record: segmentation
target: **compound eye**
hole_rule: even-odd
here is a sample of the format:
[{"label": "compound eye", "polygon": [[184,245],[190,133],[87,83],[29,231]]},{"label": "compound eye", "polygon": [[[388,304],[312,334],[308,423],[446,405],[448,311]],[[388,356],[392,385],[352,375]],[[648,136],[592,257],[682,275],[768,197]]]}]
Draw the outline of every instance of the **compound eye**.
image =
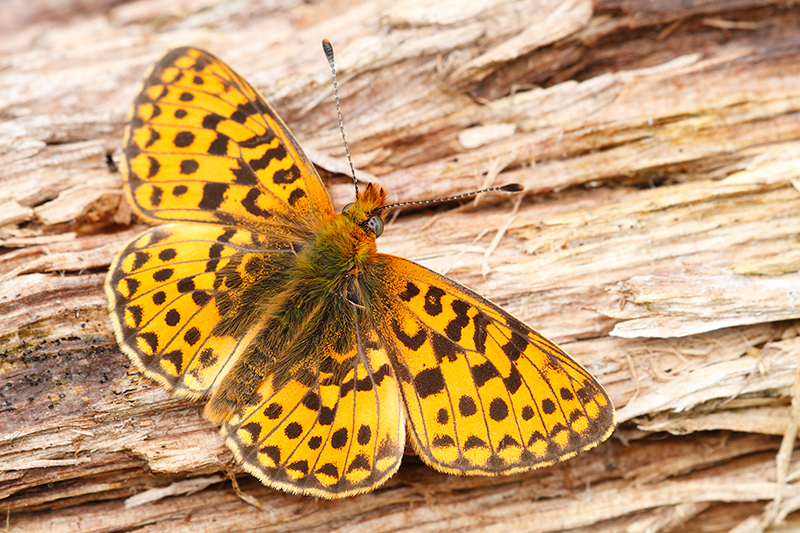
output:
[{"label": "compound eye", "polygon": [[355,204],[353,203],[347,203],[342,209],[342,213],[348,212],[352,207]]},{"label": "compound eye", "polygon": [[384,228],[384,224],[381,218],[377,215],[373,215],[367,222],[367,227],[372,231],[376,238],[381,236]]}]

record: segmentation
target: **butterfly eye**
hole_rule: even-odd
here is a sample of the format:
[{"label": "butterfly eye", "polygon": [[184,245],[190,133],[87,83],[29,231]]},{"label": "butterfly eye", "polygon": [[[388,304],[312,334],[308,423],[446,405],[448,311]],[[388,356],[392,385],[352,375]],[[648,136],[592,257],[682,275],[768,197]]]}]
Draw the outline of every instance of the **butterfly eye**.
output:
[{"label": "butterfly eye", "polygon": [[342,209],[342,213],[348,212],[354,204],[355,203],[347,203]]},{"label": "butterfly eye", "polygon": [[376,237],[380,237],[384,229],[384,225],[382,219],[377,215],[373,215],[366,223],[367,227],[371,230]]}]

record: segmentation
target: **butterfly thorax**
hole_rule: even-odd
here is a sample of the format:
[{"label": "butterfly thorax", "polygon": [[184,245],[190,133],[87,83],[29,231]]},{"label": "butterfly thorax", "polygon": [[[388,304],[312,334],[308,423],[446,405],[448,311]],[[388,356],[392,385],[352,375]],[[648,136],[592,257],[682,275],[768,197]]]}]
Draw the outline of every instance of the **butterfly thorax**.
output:
[{"label": "butterfly thorax", "polygon": [[341,214],[335,217],[321,228],[314,240],[308,258],[314,263],[313,268],[322,271],[323,277],[332,282],[342,281],[343,276],[358,276],[376,260],[377,250],[375,240],[380,233],[373,228],[376,222],[382,226],[380,216],[375,214],[376,210],[383,205],[386,194],[380,187],[370,184],[363,192],[359,193],[355,202],[346,206]]},{"label": "butterfly thorax", "polygon": [[[237,410],[249,399],[259,382],[271,374],[277,386],[290,380],[304,382],[312,379],[320,365],[329,366],[334,363],[324,361],[319,345],[327,335],[320,335],[320,325],[339,315],[354,316],[355,309],[369,305],[365,293],[371,292],[367,286],[381,264],[375,241],[377,236],[369,224],[377,209],[382,206],[386,195],[382,188],[369,184],[353,204],[320,225],[311,241],[296,250],[295,260],[283,275],[281,285],[283,289],[275,293],[264,286],[250,298],[242,299],[250,302],[246,307],[259,310],[252,316],[260,331],[244,350],[242,356],[224,379],[206,407],[206,415],[214,421],[221,420]],[[239,316],[244,311],[237,309]]]}]

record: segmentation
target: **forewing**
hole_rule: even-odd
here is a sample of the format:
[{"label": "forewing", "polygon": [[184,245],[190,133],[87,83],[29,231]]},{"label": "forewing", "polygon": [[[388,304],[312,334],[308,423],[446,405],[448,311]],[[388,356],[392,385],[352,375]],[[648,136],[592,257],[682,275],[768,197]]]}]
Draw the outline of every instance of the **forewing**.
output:
[{"label": "forewing", "polygon": [[382,286],[371,297],[377,327],[399,381],[414,443],[422,458],[433,467],[449,473],[474,474],[506,474],[543,466],[572,457],[580,451],[593,447],[610,435],[615,424],[614,408],[606,392],[593,376],[557,346],[488,300],[445,277],[407,260],[381,255],[385,262]]},{"label": "forewing", "polygon": [[[405,446],[405,425],[398,386],[385,351],[379,346],[377,334],[350,304],[342,302],[341,306],[329,311],[316,339],[309,340],[309,345],[318,345],[319,349],[303,365],[303,370],[283,379],[284,372],[275,372],[266,378],[248,404],[221,428],[227,443],[245,469],[267,485],[292,492],[331,499],[340,498],[372,490],[393,475],[399,466]],[[307,372],[310,365],[317,365],[312,373]]]},{"label": "forewing", "polygon": [[287,127],[272,108],[246,81],[213,55],[198,49],[185,47],[171,50],[154,65],[133,105],[123,144],[122,169],[129,201],[140,216],[153,223],[181,220],[223,223],[260,229],[267,225],[283,227],[290,221],[313,223],[324,219],[333,213],[331,201],[316,171]]},{"label": "forewing", "polygon": [[280,286],[287,268],[295,257],[290,245],[244,229],[204,224],[167,224],[152,228],[127,243],[114,259],[105,285],[111,317],[119,345],[145,375],[158,381],[178,395],[195,398],[204,396],[210,391],[256,333],[259,317],[247,313],[245,288],[263,285]]}]

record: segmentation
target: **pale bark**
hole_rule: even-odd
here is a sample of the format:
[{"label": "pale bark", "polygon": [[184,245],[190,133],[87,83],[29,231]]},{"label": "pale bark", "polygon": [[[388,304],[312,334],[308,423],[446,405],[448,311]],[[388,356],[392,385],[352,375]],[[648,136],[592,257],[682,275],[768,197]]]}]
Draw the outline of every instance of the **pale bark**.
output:
[{"label": "pale bark", "polygon": [[[800,320],[800,7],[788,1],[712,0],[690,4],[676,0],[537,0],[312,2],[183,0],[85,1],[12,0],[4,5],[0,33],[0,528],[24,532],[121,531],[564,531],[760,531],[775,517],[799,528],[798,452],[790,462],[800,413]],[[134,370],[112,337],[102,285],[109,262],[122,243],[142,230],[121,195],[121,177],[114,166],[128,109],[148,66],[168,47],[193,43],[230,62],[276,107],[323,171],[337,209],[353,199],[352,185],[337,171],[345,169],[328,68],[319,43],[326,36],[336,47],[342,110],[354,160],[364,179],[380,181],[397,201],[438,197],[511,181],[526,185],[525,197],[485,196],[474,205],[401,212],[379,240],[380,251],[407,257],[447,274],[498,303],[563,346],[607,386],[622,424],[610,441],[564,464],[506,478],[457,477],[436,473],[414,457],[406,457],[398,474],[373,494],[332,502],[274,492],[240,471],[214,427],[202,418],[202,406],[174,398]],[[241,493],[228,480],[236,473]]]}]

